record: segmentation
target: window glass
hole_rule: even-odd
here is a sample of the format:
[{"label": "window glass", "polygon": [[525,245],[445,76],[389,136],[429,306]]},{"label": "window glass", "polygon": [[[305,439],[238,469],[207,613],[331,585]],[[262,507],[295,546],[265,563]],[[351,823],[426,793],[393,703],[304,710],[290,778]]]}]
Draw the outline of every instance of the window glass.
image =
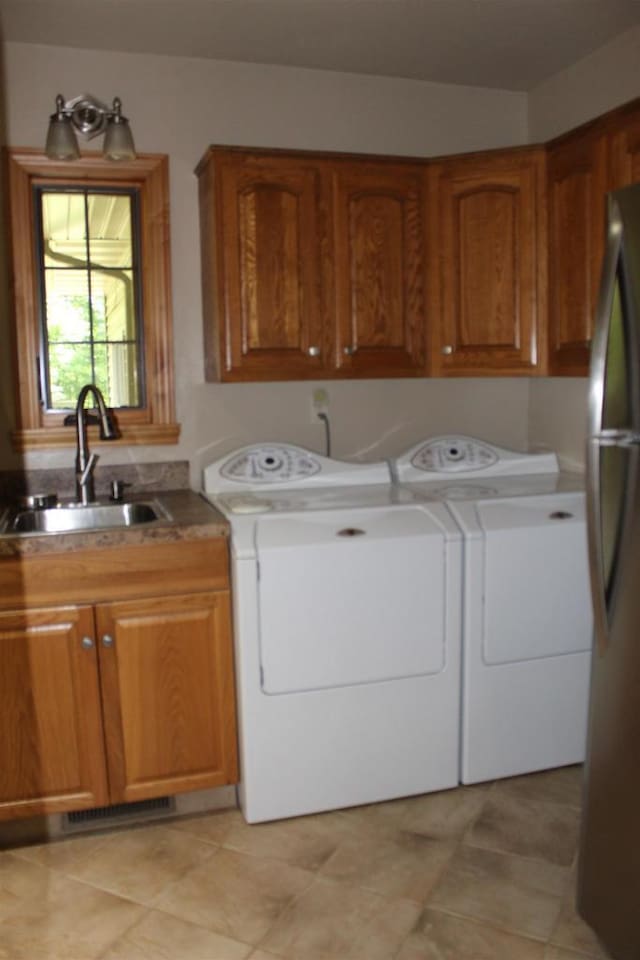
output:
[{"label": "window glass", "polygon": [[38,239],[41,265],[42,381],[46,408],[50,410],[73,408],[80,388],[87,383],[95,383],[101,390],[108,405],[115,408],[144,406],[141,333],[142,327],[136,238],[139,233],[136,191],[56,188],[37,187],[40,231]]}]

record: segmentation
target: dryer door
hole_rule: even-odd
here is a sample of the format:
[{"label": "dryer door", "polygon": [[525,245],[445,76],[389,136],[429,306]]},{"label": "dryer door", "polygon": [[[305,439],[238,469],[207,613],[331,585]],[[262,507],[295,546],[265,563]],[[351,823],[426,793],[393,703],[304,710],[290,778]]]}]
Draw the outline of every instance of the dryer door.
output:
[{"label": "dryer door", "polygon": [[477,515],[485,536],[484,583],[483,661],[487,664],[501,664],[590,650],[593,630],[590,596],[586,536],[584,494],[537,498],[516,497],[508,501],[480,502],[477,506]]},{"label": "dryer door", "polygon": [[262,517],[257,521],[256,544],[259,567],[259,624],[263,691],[269,694],[291,693],[438,673],[445,669],[446,534],[437,521],[421,507],[394,508],[390,509],[334,511]]}]

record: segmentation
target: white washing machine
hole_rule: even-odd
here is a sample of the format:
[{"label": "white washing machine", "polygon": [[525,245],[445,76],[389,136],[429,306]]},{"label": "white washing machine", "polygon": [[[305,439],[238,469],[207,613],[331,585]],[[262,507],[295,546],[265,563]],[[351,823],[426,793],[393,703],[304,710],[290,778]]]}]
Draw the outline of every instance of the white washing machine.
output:
[{"label": "white washing machine", "polygon": [[588,569],[583,482],[579,476],[560,474],[555,454],[519,454],[464,436],[444,436],[420,443],[390,465],[399,483],[423,500],[445,502],[464,535],[461,782],[470,783],[581,762],[585,752],[592,624]]},{"label": "white washing machine", "polygon": [[246,447],[205,468],[205,495],[230,521],[241,773],[240,803],[248,822],[276,819],[453,787],[458,781],[460,688],[460,601],[462,560],[460,531],[443,503],[421,503],[391,484],[388,464],[350,464],[325,458],[296,446],[272,443]]}]

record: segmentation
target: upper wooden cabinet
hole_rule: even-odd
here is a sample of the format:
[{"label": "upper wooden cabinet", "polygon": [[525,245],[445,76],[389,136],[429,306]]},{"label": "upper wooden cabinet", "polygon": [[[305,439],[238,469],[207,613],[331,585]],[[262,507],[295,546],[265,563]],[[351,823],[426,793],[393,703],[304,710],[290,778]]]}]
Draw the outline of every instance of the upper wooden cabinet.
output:
[{"label": "upper wooden cabinet", "polygon": [[585,376],[588,372],[591,340],[596,310],[605,240],[607,192],[640,181],[640,102],[636,100],[554,141],[548,148],[549,277],[549,372],[553,375]]},{"label": "upper wooden cabinet", "polygon": [[207,378],[229,381],[421,375],[424,371],[424,167],[416,164],[297,153],[269,152],[211,147],[198,168],[199,181]]},{"label": "upper wooden cabinet", "polygon": [[611,164],[610,189],[617,189],[633,183],[640,183],[640,104],[636,101],[628,107],[615,112],[610,116],[608,126],[608,135],[610,142]]},{"label": "upper wooden cabinet", "polygon": [[335,366],[339,372],[349,377],[392,376],[423,373],[425,360],[425,239],[424,235],[425,171],[423,166],[394,163],[337,160],[331,164],[334,239],[332,254],[335,288]]},{"label": "upper wooden cabinet", "polygon": [[604,247],[605,215],[605,197],[608,186],[608,142],[603,130],[589,129],[583,132],[560,139],[550,147],[548,157],[549,267],[549,371],[551,375],[584,376],[588,369],[590,346]]},{"label": "upper wooden cabinet", "polygon": [[433,338],[433,373],[484,375],[535,373],[544,341],[545,247],[544,185],[545,157],[543,148],[504,151],[447,159],[433,169],[433,203],[438,212],[433,224],[432,248],[439,251],[432,264],[431,307]]},{"label": "upper wooden cabinet", "polygon": [[639,99],[543,146],[506,149],[433,160],[211,147],[196,170],[199,176],[206,364],[206,378],[230,381],[450,375],[586,375],[604,246],[606,192],[640,180],[640,103]]},{"label": "upper wooden cabinet", "polygon": [[332,344],[324,321],[325,303],[324,262],[327,244],[327,216],[324,207],[323,164],[310,157],[212,148],[198,167],[199,179],[206,365],[207,380],[263,380],[320,378],[326,375],[331,363]]}]

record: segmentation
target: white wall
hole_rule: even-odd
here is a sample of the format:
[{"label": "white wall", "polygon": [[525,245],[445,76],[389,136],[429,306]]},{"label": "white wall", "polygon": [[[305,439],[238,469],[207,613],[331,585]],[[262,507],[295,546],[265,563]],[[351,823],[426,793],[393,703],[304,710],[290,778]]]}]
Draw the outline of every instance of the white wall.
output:
[{"label": "white wall", "polygon": [[[188,458],[193,464],[192,482],[198,486],[200,466],[233,447],[253,439],[289,439],[323,451],[323,428],[309,419],[311,384],[221,385],[203,383],[203,371],[197,192],[193,169],[209,143],[333,150],[424,156],[524,143],[527,136],[527,102],[524,94],[467,87],[297,69],[169,57],[109,53],[7,43],[5,52],[8,140],[13,146],[41,146],[57,92],[68,98],[87,91],[108,102],[116,94],[122,98],[125,115],[130,116],[138,150],[170,155],[173,278],[178,416],[183,426],[179,447],[104,449],[103,462]],[[328,384],[335,456],[375,458],[394,453],[429,434],[445,431],[470,432],[506,445],[527,445],[528,387],[526,380],[395,380]],[[28,455],[28,466],[67,465],[72,451]]]},{"label": "white wall", "polygon": [[[640,26],[626,32],[568,69],[551,78],[529,93],[529,131],[531,141],[545,141],[640,95]],[[567,465],[584,463],[586,425],[587,379],[556,378],[530,381],[529,440],[531,444],[543,444],[556,448]]]},{"label": "white wall", "polygon": [[529,137],[532,142],[543,142],[552,138],[640,95],[640,25],[625,32],[567,69],[553,76],[529,93]]}]

